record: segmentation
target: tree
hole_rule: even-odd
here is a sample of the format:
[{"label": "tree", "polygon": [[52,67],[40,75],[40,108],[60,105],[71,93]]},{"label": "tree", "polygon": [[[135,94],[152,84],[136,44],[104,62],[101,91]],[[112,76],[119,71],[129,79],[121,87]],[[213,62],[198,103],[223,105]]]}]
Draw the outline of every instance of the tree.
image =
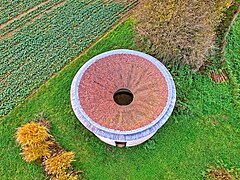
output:
[{"label": "tree", "polygon": [[136,14],[136,17],[138,21],[137,26],[137,41],[140,45],[148,48],[148,52],[158,58],[160,58],[163,63],[188,64],[197,69],[204,64],[207,55],[214,48],[215,32],[215,28],[220,21],[223,11],[231,5],[232,0],[160,0],[145,0],[140,6]]}]

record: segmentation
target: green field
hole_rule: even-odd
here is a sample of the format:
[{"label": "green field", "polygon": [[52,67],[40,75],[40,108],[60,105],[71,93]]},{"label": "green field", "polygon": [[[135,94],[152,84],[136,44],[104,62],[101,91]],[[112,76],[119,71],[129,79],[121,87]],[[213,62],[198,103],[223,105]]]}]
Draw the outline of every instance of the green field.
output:
[{"label": "green field", "polygon": [[1,0],[1,4],[0,11],[1,11],[0,18],[0,24],[1,24],[5,23],[13,18],[17,17],[20,14],[26,11],[27,11],[37,5],[47,0],[30,0],[32,1],[25,0],[21,0],[17,2],[13,3],[11,1],[7,0]]},{"label": "green field", "polygon": [[[240,149],[240,117],[239,108],[236,104],[238,94],[232,91],[237,87],[236,81],[232,81],[223,83],[215,83],[211,80],[207,71],[203,73],[192,73],[188,67],[168,67],[173,76],[177,90],[177,102],[173,114],[165,125],[157,132],[155,136],[145,143],[136,147],[120,149],[115,147],[108,146],[102,142],[86,129],[81,124],[75,116],[71,108],[70,99],[70,87],[72,79],[80,67],[87,61],[96,55],[109,50],[120,48],[136,49],[134,39],[133,20],[127,20],[110,33],[81,56],[65,67],[27,99],[23,104],[17,107],[0,121],[0,156],[1,160],[0,165],[0,175],[1,179],[37,179],[44,179],[43,171],[40,165],[36,163],[27,163],[22,160],[19,147],[15,141],[15,137],[16,128],[30,121],[43,112],[52,125],[51,133],[62,146],[65,150],[75,152],[77,160],[73,163],[75,170],[84,171],[82,175],[87,179],[196,179],[203,179],[208,167],[222,165],[229,169],[240,168],[240,163],[239,159]],[[228,67],[237,76],[235,72],[235,63],[239,62],[239,55],[236,49],[240,42],[239,35],[239,27],[240,17],[234,24],[228,37],[226,56]]]},{"label": "green field", "polygon": [[239,72],[240,66],[240,28],[240,17],[238,14],[238,17],[234,25],[230,31],[228,36],[227,39],[228,43],[225,50],[227,62],[227,66],[230,67],[230,73],[236,84],[240,85],[240,70]]},{"label": "green field", "polygon": [[81,1],[75,0],[54,0],[42,1],[38,0],[30,1],[20,0],[13,2],[1,2],[1,8],[0,49],[0,117],[5,115],[11,111],[15,106],[19,104],[32,92],[46,81],[56,72],[60,70],[63,66],[67,64],[99,38],[121,19],[124,14],[137,4],[137,0],[133,0],[125,1],[121,3],[113,0],[85,0]]}]

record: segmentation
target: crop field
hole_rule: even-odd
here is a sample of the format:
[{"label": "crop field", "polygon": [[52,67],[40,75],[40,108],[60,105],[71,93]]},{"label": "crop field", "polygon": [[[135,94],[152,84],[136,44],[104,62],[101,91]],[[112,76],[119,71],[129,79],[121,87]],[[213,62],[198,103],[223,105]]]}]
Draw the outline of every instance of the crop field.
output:
[{"label": "crop field", "polygon": [[6,0],[2,0],[1,2],[0,13],[1,11],[0,18],[0,22],[1,24],[5,23],[23,13],[26,11],[31,10],[29,9],[33,8],[39,4],[47,0],[30,0],[32,1],[24,0],[19,0],[13,3],[12,1]]},{"label": "crop field", "polygon": [[0,117],[5,115],[11,111],[16,105],[21,103],[33,90],[42,84],[80,53],[94,42],[122,18],[124,14],[137,4],[137,0],[113,1],[115,0],[85,0],[81,1],[75,0],[35,0],[27,1],[25,0],[11,1],[4,0],[0,8],[0,66]]}]

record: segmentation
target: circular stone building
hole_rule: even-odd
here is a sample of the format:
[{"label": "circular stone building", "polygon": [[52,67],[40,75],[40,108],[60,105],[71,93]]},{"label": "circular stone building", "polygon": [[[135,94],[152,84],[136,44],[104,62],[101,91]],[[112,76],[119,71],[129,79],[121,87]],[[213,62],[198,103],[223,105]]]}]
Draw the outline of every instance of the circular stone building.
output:
[{"label": "circular stone building", "polygon": [[97,136],[101,140],[111,145],[118,146],[132,146],[137,145],[145,141],[154,135],[159,128],[167,121],[173,110],[176,98],[176,92],[174,82],[169,72],[164,65],[152,56],[137,51],[121,49],[107,52],[94,57],[85,64],[77,73],[72,81],[71,90],[71,99],[72,107],[77,117],[83,125]]}]

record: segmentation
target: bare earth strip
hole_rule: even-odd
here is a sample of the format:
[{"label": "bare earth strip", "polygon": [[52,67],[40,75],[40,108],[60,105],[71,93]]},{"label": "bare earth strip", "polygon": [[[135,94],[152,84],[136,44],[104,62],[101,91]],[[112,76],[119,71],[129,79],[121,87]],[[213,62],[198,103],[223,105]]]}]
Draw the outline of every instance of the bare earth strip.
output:
[{"label": "bare earth strip", "polygon": [[10,20],[5,23],[0,25],[0,29],[2,29],[6,27],[8,25],[24,16],[31,12],[35,10],[39,7],[47,3],[47,1],[43,2],[32,8],[28,10],[21,14],[20,14],[14,18]]},{"label": "bare earth strip", "polygon": [[[66,1],[67,0],[65,0],[63,1],[58,4],[57,4],[49,9],[43,12],[34,18],[27,22],[21,27],[17,28],[14,30],[8,33],[1,37],[0,36],[0,41],[6,38],[11,38],[13,34],[22,28],[22,27],[32,23],[33,22],[37,19],[41,18],[44,14],[45,13],[47,13],[63,5]],[[17,19],[13,18],[16,20],[11,19],[13,20],[9,20],[12,22],[9,23],[9,21],[7,22],[8,24],[4,23],[7,25],[18,19],[35,10],[39,7],[40,7],[40,3],[38,6],[36,6],[33,8],[27,13],[26,12],[18,16],[18,18],[16,17]],[[42,3],[41,4],[42,5],[46,3],[46,2]]]}]

